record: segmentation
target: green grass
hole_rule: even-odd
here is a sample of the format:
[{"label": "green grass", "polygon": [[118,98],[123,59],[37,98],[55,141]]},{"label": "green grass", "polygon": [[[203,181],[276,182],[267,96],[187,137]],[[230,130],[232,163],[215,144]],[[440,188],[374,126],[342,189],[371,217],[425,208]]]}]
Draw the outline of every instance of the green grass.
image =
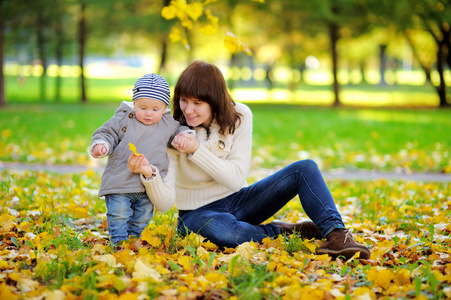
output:
[{"label": "green grass", "polygon": [[287,160],[291,161],[301,158],[314,158],[321,161],[325,168],[347,167],[391,169],[398,167],[408,167],[415,170],[439,170],[450,164],[448,150],[451,145],[451,136],[447,133],[451,128],[450,110],[428,109],[408,109],[330,108],[295,106],[289,106],[251,105],[254,115],[254,140],[257,147],[253,149],[265,164],[269,164]]},{"label": "green grass", "polygon": [[[100,79],[86,78],[87,97],[92,102],[112,102],[130,99],[132,89],[136,79],[131,78],[127,79]],[[40,88],[39,85],[39,78],[35,77],[25,77],[21,80],[17,77],[8,75],[5,79],[5,94],[6,98],[9,103],[39,103]],[[61,99],[58,100],[63,103],[79,103],[81,98],[80,78],[67,77],[62,79]],[[55,78],[49,77],[46,80],[46,103],[52,103],[59,102],[55,100]]]},{"label": "green grass", "polygon": [[0,112],[1,118],[0,125],[2,137],[0,155],[0,160],[58,163],[85,163],[87,159],[87,148],[90,142],[90,136],[95,129],[111,117],[118,105],[113,104],[95,105],[62,104],[58,105],[20,104],[8,106]]},{"label": "green grass", "polygon": [[[294,105],[249,104],[253,112],[254,128],[253,167],[262,167],[269,168],[281,166],[298,159],[311,158],[317,161],[323,169],[348,168],[357,168],[391,170],[398,168],[414,171],[449,171],[451,160],[448,149],[451,149],[451,119],[449,110],[435,109],[391,109],[310,107]],[[111,117],[119,103],[91,104],[21,104],[11,104],[0,112],[0,161],[83,164],[88,164],[90,160],[87,150],[93,131]]]},{"label": "green grass", "polygon": [[[349,84],[340,86],[340,98],[343,104],[350,106],[361,106],[378,107],[382,106],[421,107],[436,107],[439,103],[439,99],[434,87],[430,84],[422,85],[390,85],[382,86],[370,84],[360,84],[356,85]],[[252,83],[234,82],[235,89],[231,91],[235,100],[243,102],[260,103],[293,104],[324,105],[331,105],[334,98],[331,85],[310,85],[299,81],[294,92],[288,91],[289,87],[287,83],[276,82],[273,90],[267,91],[264,81],[256,81]],[[86,93],[89,102],[94,103],[116,102],[130,99],[133,86],[137,78],[142,75],[138,74],[136,78],[116,78],[112,79],[86,78]],[[16,76],[5,76],[5,95],[8,103],[35,103],[40,101],[40,78],[31,76],[20,78]],[[68,103],[78,103],[81,97],[80,78],[68,77],[62,78],[61,99],[55,100],[55,77],[46,77],[45,103],[53,103],[57,102]],[[175,84],[176,78],[172,75],[166,77],[171,87]]]},{"label": "green grass", "polygon": [[[239,88],[232,93],[239,102],[244,98],[254,113],[254,132],[253,167],[274,168],[304,158],[312,158],[317,161],[322,169],[357,168],[387,170],[451,172],[451,160],[448,150],[451,145],[451,121],[449,109],[437,109],[437,96],[432,86],[410,86],[402,85],[381,87],[365,84],[342,86],[341,93],[343,100],[348,106],[339,108],[327,107],[333,99],[331,88],[327,86],[316,86],[300,84],[295,93],[290,93],[278,86],[271,93],[261,88]],[[79,78],[63,78],[62,100],[57,104],[54,95],[54,78],[47,78],[47,97],[45,103],[39,103],[39,80],[35,77],[27,77],[22,81],[14,76],[6,76],[6,95],[9,107],[0,110],[0,160],[8,161],[52,163],[87,164],[92,162],[86,150],[89,144],[92,132],[112,116],[120,101],[129,99],[135,78],[117,79],[101,79],[87,78],[86,85],[89,104],[80,104]],[[397,106],[397,109],[372,107],[386,104]],[[168,82],[172,83],[176,80],[172,78]],[[298,104],[316,104],[308,106]],[[355,107],[359,104],[367,107]]]}]

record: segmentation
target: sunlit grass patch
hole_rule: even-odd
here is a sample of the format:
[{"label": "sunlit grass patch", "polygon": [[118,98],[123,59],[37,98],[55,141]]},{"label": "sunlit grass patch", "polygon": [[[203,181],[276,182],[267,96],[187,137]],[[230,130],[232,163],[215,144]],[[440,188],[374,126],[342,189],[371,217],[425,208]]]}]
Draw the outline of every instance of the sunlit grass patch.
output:
[{"label": "sunlit grass patch", "polygon": [[60,164],[65,163],[86,165],[90,161],[87,150],[89,143],[92,128],[99,126],[109,118],[114,111],[114,106],[94,107],[55,105],[51,106],[27,105],[26,104],[0,111],[1,116],[0,159],[6,161],[18,161],[32,163]]},{"label": "sunlit grass patch", "polygon": [[[447,110],[400,110],[378,109],[324,108],[287,105],[261,105],[251,104],[254,119],[253,138],[252,169],[269,168],[279,168],[297,160],[309,158],[314,159],[322,170],[339,169],[366,169],[407,173],[416,172],[451,172],[451,157],[448,150],[451,146],[451,137],[448,133],[451,123]],[[22,104],[12,106],[0,111],[0,161],[53,164],[73,164],[93,167],[106,164],[106,159],[95,160],[89,156],[88,149],[92,133],[102,124],[112,116],[117,106],[113,104],[97,105],[51,105]]]},{"label": "sunlit grass patch", "polygon": [[451,127],[450,119],[447,111],[386,110],[356,109],[323,109],[295,106],[276,106],[256,105],[251,107],[254,113],[254,145],[253,166],[268,167],[281,167],[296,160],[309,158],[315,160],[323,170],[340,168],[351,169],[394,170],[400,172],[451,171],[451,158],[448,151],[451,141],[446,134],[440,136],[436,133]]}]

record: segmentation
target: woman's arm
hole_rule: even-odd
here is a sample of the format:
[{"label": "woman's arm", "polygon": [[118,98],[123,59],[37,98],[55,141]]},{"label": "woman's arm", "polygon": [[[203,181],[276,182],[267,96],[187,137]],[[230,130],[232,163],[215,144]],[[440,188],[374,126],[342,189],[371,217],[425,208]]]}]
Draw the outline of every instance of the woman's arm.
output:
[{"label": "woman's arm", "polygon": [[162,178],[157,168],[149,164],[148,160],[143,155],[139,156],[132,154],[129,158],[128,166],[131,172],[137,173],[141,174],[141,181],[146,189],[146,193],[152,203],[156,209],[164,213],[165,212],[172,208],[175,202],[175,177],[176,159],[174,158],[174,154],[170,154],[170,150],[168,150],[169,161],[170,160],[168,173],[164,181]]}]

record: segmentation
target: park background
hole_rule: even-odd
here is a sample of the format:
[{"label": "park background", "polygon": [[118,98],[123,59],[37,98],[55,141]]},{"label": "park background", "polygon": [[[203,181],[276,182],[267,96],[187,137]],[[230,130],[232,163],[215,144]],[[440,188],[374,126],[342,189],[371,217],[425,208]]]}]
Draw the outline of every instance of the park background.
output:
[{"label": "park background", "polygon": [[[238,1],[68,0],[1,1],[0,38],[0,189],[1,198],[0,231],[0,299],[50,299],[176,299],[377,299],[447,299],[451,297],[450,241],[451,223],[450,149],[451,145],[449,99],[451,80],[451,7],[448,1],[427,0],[401,1],[350,0],[328,1]],[[91,133],[112,115],[121,101],[130,100],[133,83],[144,74],[154,72],[163,75],[172,87],[181,71],[191,62],[198,59],[214,63],[222,69],[233,98],[250,106],[254,114],[253,155],[249,184],[298,159],[314,158],[323,172],[336,174],[328,184],[346,223],[358,240],[372,250],[371,259],[336,260],[314,255],[320,241],[307,241],[295,236],[266,240],[263,245],[250,243],[222,252],[198,236],[180,237],[174,231],[177,215],[175,208],[165,214],[156,213],[141,239],[130,239],[119,252],[109,246],[103,199],[97,197],[102,167],[107,160],[93,160],[87,152]],[[294,198],[275,218],[291,222],[306,219],[298,199]],[[363,174],[376,172],[377,177],[366,181]],[[357,178],[347,179],[350,173],[356,174]]]},{"label": "park background", "polygon": [[130,97],[130,85],[144,73],[155,72],[165,76],[172,85],[185,66],[195,59],[201,59],[217,64],[224,72],[237,101],[285,101],[304,104],[343,104],[387,106],[448,106],[447,95],[451,81],[450,67],[451,63],[449,16],[448,3],[434,0],[422,1],[321,1],[315,4],[304,1],[210,1],[205,2],[167,1],[144,0],[102,1],[4,1],[2,2],[1,41],[2,82],[0,104],[28,101],[55,102],[74,102],[119,101]]}]

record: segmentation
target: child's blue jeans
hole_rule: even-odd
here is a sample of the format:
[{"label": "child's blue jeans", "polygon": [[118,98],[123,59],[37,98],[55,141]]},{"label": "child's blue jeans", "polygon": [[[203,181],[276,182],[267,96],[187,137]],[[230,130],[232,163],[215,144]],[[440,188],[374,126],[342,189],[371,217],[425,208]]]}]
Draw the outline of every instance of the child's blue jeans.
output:
[{"label": "child's blue jeans", "polygon": [[188,211],[179,211],[178,231],[183,234],[187,233],[185,229],[197,233],[206,238],[220,247],[228,247],[233,248],[242,243],[250,241],[260,242],[266,237],[272,237],[280,234],[280,228],[273,224],[259,225],[271,217],[298,194],[304,210],[308,216],[320,229],[324,237],[336,228],[344,228],[344,224],[329,190],[316,163],[312,160],[301,160],[286,167],[272,175],[256,183],[226,197],[194,210]]},{"label": "child's blue jeans", "polygon": [[140,237],[142,232],[148,224],[153,215],[153,205],[148,198],[145,192],[139,193],[117,194],[110,194],[105,196],[107,211],[108,228],[111,240],[114,245],[121,241],[128,239],[130,235]]}]

